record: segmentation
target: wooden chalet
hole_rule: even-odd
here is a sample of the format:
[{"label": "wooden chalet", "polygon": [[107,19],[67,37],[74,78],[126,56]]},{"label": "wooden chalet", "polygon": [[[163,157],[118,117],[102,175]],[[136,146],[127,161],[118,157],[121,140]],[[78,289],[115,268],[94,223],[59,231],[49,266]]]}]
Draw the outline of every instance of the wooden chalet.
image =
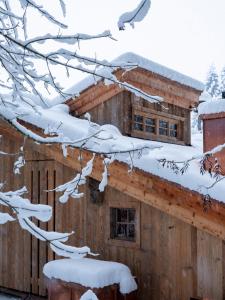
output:
[{"label": "wooden chalet", "polygon": [[[47,223],[40,224],[41,228],[66,232],[75,230],[75,234],[70,239],[70,244],[79,246],[87,245],[95,252],[100,254],[99,258],[126,263],[136,278],[139,286],[138,300],[181,300],[200,299],[220,300],[225,299],[225,243],[225,205],[215,200],[211,201],[210,209],[204,212],[201,194],[159,177],[136,168],[129,175],[127,164],[116,161],[110,165],[108,186],[102,194],[98,189],[98,183],[101,178],[103,170],[102,158],[97,155],[90,179],[83,189],[85,196],[79,200],[71,199],[65,206],[57,201],[58,193],[46,193],[45,191],[74,178],[75,171],[79,169],[78,150],[69,147],[67,159],[63,156],[60,145],[39,145],[28,138],[25,144],[25,155],[26,163],[19,177],[12,174],[14,158],[10,156],[1,158],[0,178],[5,190],[13,190],[24,185],[28,188],[28,197],[35,203],[51,204],[54,210],[53,218]],[[116,71],[119,78],[136,86],[151,94],[164,97],[163,108],[157,104],[152,104],[114,85],[104,86],[101,81],[84,89],[77,100],[68,100],[71,115],[82,117],[83,113],[90,112],[93,121],[102,124],[108,123],[116,125],[123,134],[135,137],[185,145],[191,145],[190,126],[190,109],[198,104],[198,98],[202,89],[175,79],[168,78],[148,68],[139,67],[128,72]],[[46,290],[43,281],[42,268],[46,262],[56,257],[45,243],[38,240],[22,230],[15,221],[0,226],[0,288],[45,296]],[[1,150],[12,153],[17,151],[23,142],[23,136],[2,120],[0,124]],[[92,155],[84,150],[83,157],[86,162]]]}]

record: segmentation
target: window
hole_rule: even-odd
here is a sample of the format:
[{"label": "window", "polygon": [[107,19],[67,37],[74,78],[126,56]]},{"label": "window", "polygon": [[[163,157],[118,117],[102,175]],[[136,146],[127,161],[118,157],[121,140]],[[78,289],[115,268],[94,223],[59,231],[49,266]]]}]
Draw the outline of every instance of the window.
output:
[{"label": "window", "polygon": [[106,243],[111,245],[121,247],[135,248],[140,249],[140,202],[138,201],[131,200],[124,196],[124,194],[113,189],[110,194],[108,202],[108,208],[106,214],[105,213],[106,227],[105,233]]},{"label": "window", "polygon": [[156,128],[156,124],[155,119],[147,117],[142,116],[140,115],[134,114],[133,121],[133,129],[139,131],[143,131],[155,134]]},{"label": "window", "polygon": [[134,115],[134,129],[139,131],[143,131],[144,127],[143,126],[143,116],[138,115]]},{"label": "window", "polygon": [[148,139],[165,142],[173,142],[179,144],[184,144],[184,138],[185,138],[184,134],[185,118],[180,116],[170,114],[165,112],[159,111],[155,111],[152,109],[140,106],[135,106],[134,104],[133,109],[132,126],[132,130],[131,134],[132,136],[141,138]]},{"label": "window", "polygon": [[156,129],[156,124],[155,119],[150,118],[146,118],[145,121],[145,128],[146,132],[155,133]]},{"label": "window", "polygon": [[167,136],[168,134],[168,130],[169,124],[168,122],[163,120],[159,120],[159,133],[160,135],[164,135]]},{"label": "window", "polygon": [[116,239],[130,241],[134,241],[134,243],[136,238],[135,234],[136,214],[136,212],[134,208],[110,208],[110,238],[112,239]]}]

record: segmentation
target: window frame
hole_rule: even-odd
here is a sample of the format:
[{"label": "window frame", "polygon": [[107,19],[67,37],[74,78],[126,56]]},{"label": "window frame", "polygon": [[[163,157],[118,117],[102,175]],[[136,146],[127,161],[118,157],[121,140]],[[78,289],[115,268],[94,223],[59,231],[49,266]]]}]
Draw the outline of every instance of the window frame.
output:
[{"label": "window frame", "polygon": [[[140,248],[140,202],[138,201],[128,200],[121,202],[120,201],[111,199],[109,202],[107,209],[106,218],[106,234],[105,238],[107,244],[121,247],[136,248]],[[112,238],[111,235],[111,208],[126,209],[135,209],[135,241],[128,241],[130,240]]]},{"label": "window frame", "polygon": [[[151,109],[137,105],[133,105],[132,113],[131,132],[131,136],[159,141],[166,142],[173,142],[177,144],[185,145],[184,126],[185,118],[169,114],[162,112],[155,111]],[[153,133],[146,130],[146,120],[148,119],[155,120],[155,132]],[[135,130],[135,116],[137,115],[143,118],[142,127],[143,125],[143,130]],[[168,124],[167,130],[167,134],[160,134],[160,128],[164,129],[165,128],[160,126],[160,121],[167,122]],[[170,126],[173,126],[176,125],[176,130],[172,130]],[[176,132],[176,136],[171,135],[171,132]],[[142,124],[139,121],[138,124]]]},{"label": "window frame", "polygon": [[[110,207],[110,238],[113,239],[127,241],[135,242],[136,240],[136,229],[135,231],[136,223],[136,209],[132,208]],[[126,232],[124,235],[120,237],[118,233],[119,229],[118,228],[120,227],[124,227]],[[129,229],[131,226],[134,227],[134,235],[133,237],[129,236]],[[120,221],[118,216],[123,214],[124,212],[126,216],[126,220],[121,219]],[[134,219],[130,220],[129,216],[134,213]]]}]

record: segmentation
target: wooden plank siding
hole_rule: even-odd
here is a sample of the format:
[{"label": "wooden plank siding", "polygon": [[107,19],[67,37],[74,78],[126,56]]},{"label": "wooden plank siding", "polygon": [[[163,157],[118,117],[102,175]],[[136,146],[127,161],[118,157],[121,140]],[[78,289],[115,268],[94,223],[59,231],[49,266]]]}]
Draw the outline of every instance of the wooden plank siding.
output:
[{"label": "wooden plank siding", "polygon": [[[190,127],[190,109],[179,107],[172,104],[164,103],[162,107],[162,105],[150,103],[126,91],[123,91],[108,99],[108,100],[97,105],[88,111],[91,116],[91,120],[101,125],[107,124],[111,124],[117,127],[123,135],[133,136],[141,138],[166,142],[190,145],[191,144]],[[133,128],[132,119],[135,109],[141,112],[149,117],[158,117],[163,116],[162,119],[171,120],[177,120],[180,133],[179,139],[173,138],[169,136],[151,135],[144,132],[138,131],[134,131]]]},{"label": "wooden plank siding", "polygon": [[[198,103],[198,99],[201,93],[201,91],[192,88],[181,84],[149,71],[145,70],[141,68],[137,68],[128,72],[124,72],[120,70],[115,73],[115,74],[119,80],[124,81],[135,86],[145,92],[151,95],[156,95],[162,97],[166,103],[168,103],[188,109],[195,107]],[[74,99],[69,99],[67,102],[73,115],[80,115],[92,109],[101,103],[103,103],[119,93],[124,90],[113,84],[108,86],[104,85],[102,80],[95,85],[93,85],[82,92],[78,98]]]},{"label": "wooden plank siding", "polygon": [[[224,277],[225,253],[223,240],[225,237],[224,206],[213,202],[212,207],[207,213],[203,212],[200,197],[173,184],[136,170],[132,175],[127,175],[127,168],[122,164],[115,162],[110,168],[109,184],[104,192],[103,203],[93,204],[90,199],[90,189],[88,184],[84,187],[85,197],[79,200],[70,199],[68,203],[63,205],[57,201],[59,194],[53,193],[45,194],[42,190],[65,182],[72,179],[79,164],[75,158],[79,154],[73,149],[68,149],[68,159],[64,158],[58,146],[48,147],[32,143],[27,140],[26,145],[28,151],[26,155],[27,163],[20,176],[15,176],[12,172],[14,157],[0,157],[0,181],[6,182],[5,190],[18,188],[26,184],[28,188],[28,197],[37,202],[53,204],[54,210],[53,219],[48,223],[49,229],[58,230],[62,232],[76,231],[69,241],[69,244],[78,246],[89,245],[94,252],[99,253],[99,259],[113,260],[127,264],[136,278],[139,286],[138,300],[188,300],[192,297],[207,297],[211,300],[221,300],[225,298],[225,284]],[[36,293],[44,296],[45,292],[41,273],[43,263],[54,256],[44,243],[35,241],[14,222],[0,226],[0,287]],[[111,202],[124,203],[135,203],[140,209],[140,243],[138,247],[131,247],[126,243],[118,245],[109,242],[109,233],[107,227]],[[4,135],[2,139],[2,151],[17,152],[23,140],[13,141]],[[101,159],[96,158],[93,173],[94,177],[99,180],[102,172],[102,163]],[[90,158],[90,154],[83,152],[84,161]],[[52,161],[53,157],[61,162]]]}]

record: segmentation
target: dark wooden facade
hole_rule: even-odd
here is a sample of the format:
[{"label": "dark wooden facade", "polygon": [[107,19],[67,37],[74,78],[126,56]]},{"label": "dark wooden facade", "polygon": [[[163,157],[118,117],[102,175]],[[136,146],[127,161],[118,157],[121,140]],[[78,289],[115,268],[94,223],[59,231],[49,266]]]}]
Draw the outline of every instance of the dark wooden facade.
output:
[{"label": "dark wooden facade", "polygon": [[[123,174],[118,165],[110,171],[111,175],[109,185],[101,197],[101,201],[92,201],[89,182],[84,188],[85,198],[78,200],[70,199],[68,203],[63,205],[56,201],[59,195],[54,193],[44,193],[43,189],[50,188],[69,180],[74,176],[75,170],[79,163],[74,160],[75,155],[70,152],[67,160],[53,148],[34,144],[28,141],[26,155],[27,163],[22,172],[21,176],[12,175],[13,157],[1,158],[0,180],[6,182],[5,190],[14,189],[26,184],[28,188],[28,196],[35,203],[47,203],[53,205],[54,211],[53,218],[50,222],[39,224],[43,228],[53,229],[65,232],[75,230],[76,234],[70,238],[70,245],[89,245],[94,252],[99,253],[98,258],[122,262],[128,265],[137,279],[139,287],[138,296],[140,300],[177,299],[188,300],[192,297],[203,296],[215,300],[225,299],[225,286],[224,276],[225,246],[223,240],[225,236],[225,207],[216,203],[208,213],[203,212],[200,196],[196,194],[153,176],[143,178],[137,173],[131,176],[126,175],[127,167]],[[0,226],[0,286],[6,288],[29,292],[44,295],[45,291],[41,269],[45,262],[55,257],[44,242],[39,242],[21,229],[18,224],[13,222]],[[133,246],[131,242],[111,240],[109,232],[109,221],[110,207],[135,207],[137,211],[137,223],[138,241]],[[10,137],[6,132],[2,131],[3,137],[2,143],[5,151],[16,152],[21,144],[22,139],[15,143],[15,136]],[[102,162],[98,161],[94,169],[94,178],[99,179],[102,171],[98,166]]]}]

